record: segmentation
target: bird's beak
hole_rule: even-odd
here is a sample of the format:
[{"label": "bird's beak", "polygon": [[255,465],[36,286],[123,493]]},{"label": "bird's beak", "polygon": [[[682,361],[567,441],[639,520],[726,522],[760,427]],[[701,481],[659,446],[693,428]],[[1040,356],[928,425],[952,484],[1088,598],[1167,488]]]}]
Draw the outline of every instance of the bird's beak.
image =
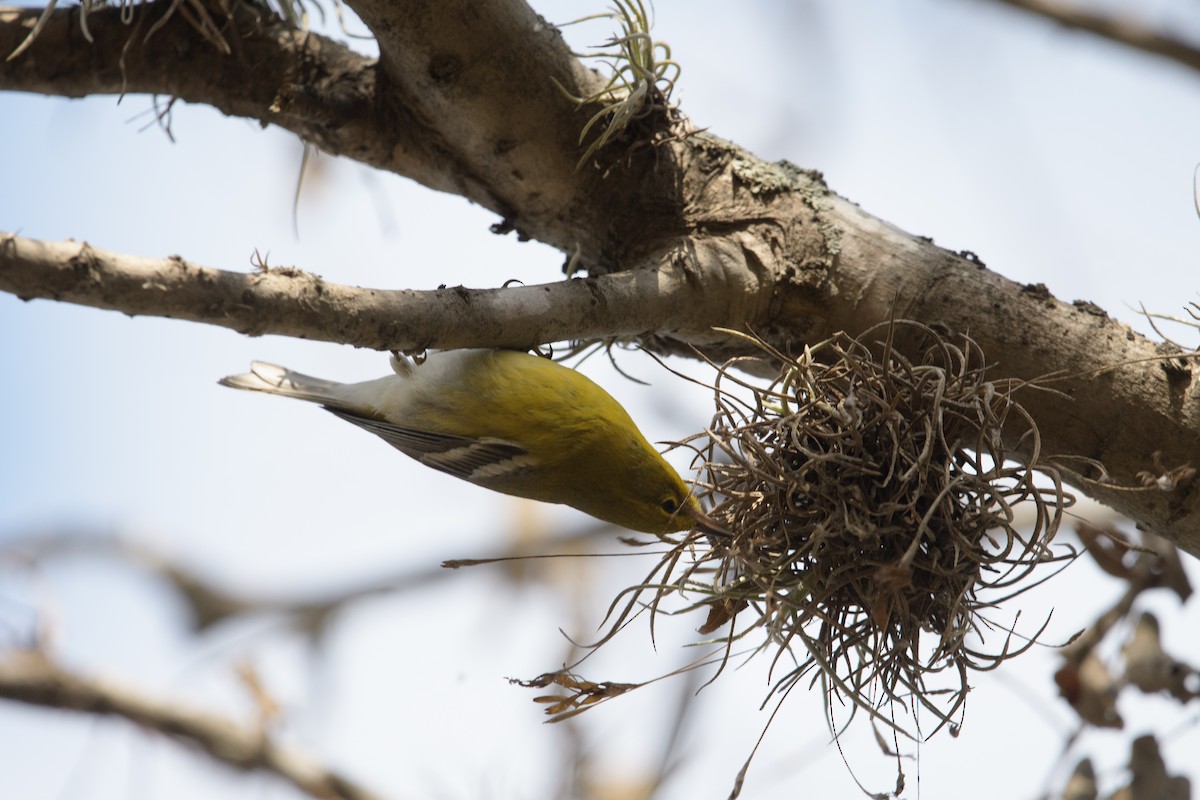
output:
[{"label": "bird's beak", "polygon": [[703,532],[732,539],[734,534],[705,513],[697,502],[688,508],[688,514],[696,523],[695,528]]}]

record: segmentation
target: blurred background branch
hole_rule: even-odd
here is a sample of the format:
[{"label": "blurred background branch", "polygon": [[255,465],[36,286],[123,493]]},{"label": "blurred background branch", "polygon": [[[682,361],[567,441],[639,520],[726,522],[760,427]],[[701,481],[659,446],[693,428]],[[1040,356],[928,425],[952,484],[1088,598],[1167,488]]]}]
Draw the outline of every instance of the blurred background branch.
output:
[{"label": "blurred background branch", "polygon": [[1139,18],[1145,13],[1145,9],[1135,4],[1102,11],[1093,11],[1081,2],[1059,2],[1055,0],[991,0],[1052,21],[1068,29],[1090,33],[1126,47],[1169,60],[1193,70],[1200,70],[1200,48],[1194,43],[1144,23]]},{"label": "blurred background branch", "polygon": [[195,747],[217,762],[243,770],[261,770],[277,776],[316,800],[376,800],[377,796],[341,774],[275,743],[263,719],[252,725],[244,725],[187,705],[183,700],[152,697],[128,686],[89,678],[65,669],[40,650],[16,650],[0,654],[0,697],[40,706],[122,718],[140,727]]}]

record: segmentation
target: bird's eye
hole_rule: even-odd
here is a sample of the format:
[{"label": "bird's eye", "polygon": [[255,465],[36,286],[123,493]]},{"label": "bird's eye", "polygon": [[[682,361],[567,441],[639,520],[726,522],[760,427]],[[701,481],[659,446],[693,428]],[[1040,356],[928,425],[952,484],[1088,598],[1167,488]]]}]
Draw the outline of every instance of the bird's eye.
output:
[{"label": "bird's eye", "polygon": [[660,504],[661,509],[669,514],[673,514],[677,512],[680,504],[673,498],[667,497]]}]

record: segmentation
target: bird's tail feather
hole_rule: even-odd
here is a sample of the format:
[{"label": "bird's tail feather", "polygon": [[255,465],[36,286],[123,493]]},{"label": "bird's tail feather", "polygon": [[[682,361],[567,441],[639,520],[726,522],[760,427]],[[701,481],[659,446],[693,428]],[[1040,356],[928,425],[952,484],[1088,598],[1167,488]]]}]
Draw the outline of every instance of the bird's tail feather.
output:
[{"label": "bird's tail feather", "polygon": [[334,391],[343,384],[295,372],[274,364],[256,361],[252,363],[250,372],[226,377],[219,380],[219,384],[234,388],[280,395],[318,403],[339,406],[343,403]]}]

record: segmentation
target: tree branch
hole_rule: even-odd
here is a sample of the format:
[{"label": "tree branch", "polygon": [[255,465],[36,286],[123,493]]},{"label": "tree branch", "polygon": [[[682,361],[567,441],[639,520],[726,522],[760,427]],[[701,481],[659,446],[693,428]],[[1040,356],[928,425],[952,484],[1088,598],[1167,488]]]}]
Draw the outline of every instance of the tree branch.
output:
[{"label": "tree branch", "polygon": [[525,347],[564,339],[639,335],[654,331],[680,331],[700,341],[713,338],[709,324],[743,325],[762,312],[752,306],[767,303],[732,262],[727,277],[719,273],[722,258],[733,260],[738,254],[707,248],[705,268],[713,272],[704,281],[684,263],[662,263],[662,267],[541,285],[479,290],[460,287],[427,291],[367,289],[327,283],[318,277],[294,268],[266,268],[256,273],[237,273],[192,265],[179,257],[149,259],[112,253],[77,242],[48,243],[0,232],[0,289],[24,299],[45,298],[136,315],[167,317],[221,326],[251,335],[277,334],[385,350],[420,350],[427,347]]},{"label": "tree branch", "polygon": [[659,218],[641,212],[654,201],[674,207],[677,199],[672,169],[630,169],[640,185],[638,194],[629,194],[627,181],[610,181],[592,165],[577,169],[582,150],[579,134],[596,107],[580,108],[563,94],[563,88],[576,96],[588,96],[603,87],[603,81],[574,57],[557,30],[522,0],[346,0],[377,38],[380,51],[381,114],[393,116],[401,124],[419,124],[429,145],[452,160],[466,183],[479,189],[461,193],[504,216],[507,222],[524,235],[582,255],[585,263],[620,264],[627,243],[647,239],[634,230]]},{"label": "tree branch", "polygon": [[1153,30],[1128,19],[1119,19],[1111,15],[1092,12],[1074,5],[1050,0],[993,0],[1037,15],[1053,21],[1066,28],[1088,32],[1140,51],[1165,58],[1194,70],[1200,70],[1200,50],[1193,44],[1165,33]]},{"label": "tree branch", "polygon": [[[180,14],[168,15],[169,2],[137,3],[128,10],[111,6],[90,11],[86,21],[94,43],[87,42],[80,28],[79,9],[54,10],[26,52],[7,60],[35,26],[42,9],[0,7],[0,89],[70,97],[138,93],[164,95],[214,107],[225,113],[283,127],[328,152],[348,156],[371,165],[410,176],[441,189],[452,183],[438,165],[415,156],[421,151],[405,143],[406,131],[384,131],[375,115],[375,62],[326,37],[301,31],[270,15],[263,7],[240,3],[230,4],[223,37],[234,50],[228,56],[186,22]],[[125,12],[132,16],[133,24],[121,22]]]},{"label": "tree branch", "polygon": [[[160,0],[124,8],[101,8],[88,12],[87,25],[95,44],[84,40],[77,9],[53,11],[31,46],[11,61],[0,61],[0,89],[76,97],[97,94],[148,93],[211,105],[225,113],[283,127],[327,151],[411,178],[431,188],[459,194],[503,216],[509,228],[583,256],[586,263],[617,263],[634,227],[656,223],[638,208],[670,197],[674,187],[670,170],[643,172],[641,193],[631,198],[620,193],[624,183],[608,181],[595,169],[577,170],[579,131],[595,109],[580,109],[556,87],[556,83],[578,95],[591,94],[603,82],[574,58],[557,31],[520,0],[464,0],[350,3],[377,36],[382,55],[379,64],[330,39],[297,29],[258,5],[238,1],[212,6],[230,55],[172,10],[171,0]],[[14,53],[36,24],[42,9],[0,7],[0,57]],[[122,23],[122,14],[132,15],[133,25]]]},{"label": "tree branch", "polygon": [[271,742],[266,732],[245,728],[228,719],[145,695],[129,688],[84,677],[61,668],[39,651],[17,651],[0,659],[0,697],[29,704],[125,718],[139,726],[194,746],[218,762],[243,770],[259,770],[274,774],[318,800],[370,800],[376,796],[347,778],[295,753],[282,749]]},{"label": "tree branch", "polygon": [[349,606],[377,597],[423,589],[456,576],[455,569],[489,564],[517,566],[520,570],[509,575],[515,581],[534,578],[533,569],[545,559],[569,559],[583,554],[585,545],[611,542],[614,526],[598,522],[566,536],[518,538],[486,557],[445,561],[439,564],[400,571],[351,584],[347,588],[305,596],[270,596],[235,593],[192,568],[135,539],[82,530],[55,530],[37,531],[11,538],[0,547],[0,558],[18,559],[22,564],[46,565],[53,561],[81,556],[106,557],[143,570],[169,586],[187,608],[194,633],[203,633],[227,621],[257,614],[274,615],[282,618],[285,624],[315,639],[327,630],[328,624]]}]

